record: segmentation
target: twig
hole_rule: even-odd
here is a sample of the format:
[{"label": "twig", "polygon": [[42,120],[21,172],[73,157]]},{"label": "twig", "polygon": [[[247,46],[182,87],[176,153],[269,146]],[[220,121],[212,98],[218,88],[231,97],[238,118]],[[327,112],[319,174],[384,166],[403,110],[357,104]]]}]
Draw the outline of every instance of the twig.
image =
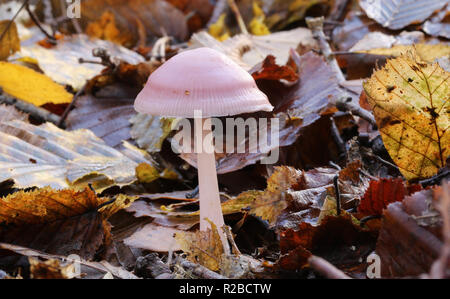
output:
[{"label": "twig", "polygon": [[372,157],[376,159],[382,163],[395,169],[399,170],[398,166],[392,163],[387,161],[380,157],[376,155],[370,155],[370,157]]},{"label": "twig", "polygon": [[70,112],[75,105],[77,100],[81,94],[85,91],[87,84],[85,84],[74,96],[72,99],[71,103],[68,105],[60,119],[57,125],[58,125],[58,127],[62,128],[67,117]]},{"label": "twig", "polygon": [[351,279],[351,277],[350,277],[330,263],[324,259],[313,255],[308,259],[309,266],[320,274],[327,278],[332,279]]},{"label": "twig", "polygon": [[335,190],[336,201],[336,205],[337,215],[339,216],[341,213],[341,199],[339,185],[339,175],[336,175],[333,179],[333,183]]},{"label": "twig", "polygon": [[249,33],[244,22],[237,5],[236,4],[235,0],[228,0],[228,4],[233,12],[238,23],[240,29],[242,34],[247,34]]},{"label": "twig", "polygon": [[0,42],[6,34],[10,28],[12,24],[15,20],[19,14],[23,9],[26,5],[28,5],[29,0],[25,0],[21,7],[19,9],[13,17],[9,22],[5,29],[4,30],[0,35]]},{"label": "twig", "polygon": [[31,11],[29,6],[28,3],[25,7],[26,11],[27,11],[31,19],[34,23],[40,30],[48,39],[50,43],[55,44],[56,44],[56,40],[54,36],[50,35],[41,25],[39,21],[32,11]]},{"label": "twig", "polygon": [[55,125],[59,124],[60,120],[59,116],[39,107],[21,100],[4,95],[0,95],[0,103],[3,103],[14,106],[18,109],[29,114],[37,119],[42,121],[54,123]]},{"label": "twig", "polygon": [[340,97],[336,102],[336,107],[341,111],[348,111],[357,116],[358,116],[367,121],[373,126],[376,126],[376,121],[373,115],[370,111],[364,109],[357,104],[353,102],[351,97]]},{"label": "twig", "polygon": [[180,257],[177,257],[174,263],[179,265],[186,270],[187,270],[191,272],[195,275],[201,278],[206,279],[227,279],[227,278],[217,273],[210,270],[205,267],[198,264],[193,263],[184,259]]},{"label": "twig", "polygon": [[323,31],[324,17],[320,17],[318,18],[306,18],[306,22],[308,26],[311,30],[314,38],[318,41],[320,49],[321,49],[322,53],[331,67],[337,78],[339,82],[343,82],[346,80],[334,56],[331,48]]},{"label": "twig", "polygon": [[345,143],[342,138],[338,129],[334,118],[332,117],[330,117],[331,123],[331,133],[333,138],[337,145],[341,156],[346,154],[346,150]]}]

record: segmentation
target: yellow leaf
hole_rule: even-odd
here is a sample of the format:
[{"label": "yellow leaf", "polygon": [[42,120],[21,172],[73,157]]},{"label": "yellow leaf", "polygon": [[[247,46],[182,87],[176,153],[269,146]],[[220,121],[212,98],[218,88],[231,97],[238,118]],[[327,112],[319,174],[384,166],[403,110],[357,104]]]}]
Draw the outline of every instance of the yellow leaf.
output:
[{"label": "yellow leaf", "polygon": [[250,29],[250,32],[255,35],[266,35],[270,34],[270,32],[269,28],[265,25],[264,21],[265,19],[265,15],[262,9],[261,9],[256,1],[253,1],[253,14],[254,16],[249,25]]},{"label": "yellow leaf", "polygon": [[373,49],[365,51],[356,51],[359,53],[366,53],[370,54],[377,55],[391,56],[398,57],[410,51],[415,51],[418,57],[422,60],[430,63],[434,62],[438,58],[444,57],[450,55],[450,45],[442,44],[418,44],[414,45],[397,45],[390,48],[381,48]]},{"label": "yellow leaf", "polygon": [[408,180],[433,176],[439,169],[445,165],[445,161],[449,155],[450,135],[448,131],[450,124],[449,117],[450,109],[449,98],[450,94],[449,83],[450,74],[444,70],[437,64],[428,64],[420,61],[415,52],[410,52],[397,58],[388,60],[385,67],[376,71],[368,81],[363,84],[369,102],[372,107],[384,144],[392,159],[397,165],[404,176]]},{"label": "yellow leaf", "polygon": [[227,28],[225,23],[226,15],[224,12],[213,25],[212,23],[209,28],[209,33],[214,37],[220,41],[224,41],[230,37],[230,35]]},{"label": "yellow leaf", "polygon": [[218,271],[224,251],[217,227],[210,221],[211,228],[206,231],[186,232],[180,232],[175,234],[175,238],[182,251],[186,253],[189,260],[204,266],[213,271]]},{"label": "yellow leaf", "polygon": [[0,62],[0,87],[2,87],[3,91],[17,98],[33,104],[37,106],[41,106],[48,103],[59,104],[70,103],[73,97],[73,95],[66,91],[63,86],[56,83],[46,76],[26,67],[10,63]]},{"label": "yellow leaf", "polygon": [[90,36],[105,40],[108,40],[122,45],[130,42],[133,38],[131,35],[123,33],[117,28],[114,14],[109,11],[105,11],[102,15],[98,21],[92,22],[88,24],[86,30],[86,34]]},{"label": "yellow leaf", "polygon": [[18,34],[17,28],[15,23],[9,20],[0,21],[0,35],[6,30],[5,34],[0,41],[0,60],[5,60],[11,55],[15,52],[20,50],[20,40]]},{"label": "yellow leaf", "polygon": [[140,163],[136,168],[136,176],[141,183],[150,183],[160,178],[160,175],[158,171],[155,167],[150,165],[146,163]]}]

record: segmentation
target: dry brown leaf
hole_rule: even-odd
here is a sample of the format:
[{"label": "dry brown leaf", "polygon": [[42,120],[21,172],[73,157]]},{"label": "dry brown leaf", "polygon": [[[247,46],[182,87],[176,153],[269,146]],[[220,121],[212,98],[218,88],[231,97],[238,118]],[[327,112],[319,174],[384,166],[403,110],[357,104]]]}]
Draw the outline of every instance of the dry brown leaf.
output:
[{"label": "dry brown leaf", "polygon": [[389,60],[383,68],[375,72],[371,78],[364,85],[365,93],[374,113],[385,146],[393,160],[397,165],[402,173],[408,180],[433,176],[441,168],[445,166],[445,161],[450,153],[450,135],[448,129],[450,125],[449,114],[450,110],[449,95],[449,89],[450,75],[437,64],[428,64],[421,62],[412,51],[398,58]]},{"label": "dry brown leaf", "polygon": [[8,20],[0,21],[0,34],[4,32],[4,35],[0,41],[0,60],[5,60],[11,55],[16,52],[20,50],[20,40],[18,34],[17,28],[15,22]]},{"label": "dry brown leaf", "polygon": [[94,192],[87,188],[79,192],[67,189],[58,191],[46,188],[28,192],[19,191],[0,199],[0,222],[3,226],[0,230],[0,238],[1,242],[25,246],[52,254],[70,255],[74,253],[79,255],[83,258],[90,259],[95,255],[99,247],[110,238],[110,226],[106,220],[112,213],[126,206],[124,200],[120,200],[116,203],[112,203],[113,208],[105,206],[103,212],[97,210],[111,199],[97,197]]},{"label": "dry brown leaf", "polygon": [[376,55],[392,56],[397,57],[401,56],[405,54],[409,51],[415,51],[419,59],[429,63],[433,63],[437,58],[445,57],[450,55],[450,45],[444,44],[443,43],[437,44],[427,44],[419,43],[421,44],[409,45],[396,45],[391,48],[378,48],[372,49],[365,51],[356,51],[359,53],[366,53]]}]

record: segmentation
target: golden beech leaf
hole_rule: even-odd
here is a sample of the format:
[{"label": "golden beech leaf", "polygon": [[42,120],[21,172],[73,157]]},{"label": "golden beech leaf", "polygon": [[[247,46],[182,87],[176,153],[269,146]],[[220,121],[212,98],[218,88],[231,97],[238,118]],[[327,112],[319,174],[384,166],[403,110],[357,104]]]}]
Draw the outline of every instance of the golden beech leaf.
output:
[{"label": "golden beech leaf", "polygon": [[411,51],[395,59],[389,59],[384,67],[376,71],[368,81],[364,83],[364,89],[375,116],[385,146],[393,160],[397,165],[405,178],[409,180],[433,176],[443,166],[449,154],[450,136],[448,130],[450,123],[449,117],[450,109],[449,98],[450,94],[449,83],[450,74],[444,70],[437,64],[428,64],[420,61],[415,52]]},{"label": "golden beech leaf", "polygon": [[16,52],[20,50],[20,40],[18,34],[17,28],[15,23],[9,20],[0,21],[0,34],[7,30],[4,35],[0,41],[0,60],[5,60],[11,55]]},{"label": "golden beech leaf", "polygon": [[54,82],[50,78],[31,69],[23,66],[4,62],[0,62],[0,86],[3,90],[5,92],[17,98],[33,104],[39,106],[50,103],[55,104],[59,104],[70,103],[73,97],[73,95],[66,91],[64,87]]},{"label": "golden beech leaf", "polygon": [[198,263],[213,271],[218,271],[224,251],[223,246],[218,231],[218,229],[214,223],[210,222],[212,229],[208,229],[207,231],[185,232],[176,233],[175,238],[182,251],[188,255],[188,259],[193,262]]}]

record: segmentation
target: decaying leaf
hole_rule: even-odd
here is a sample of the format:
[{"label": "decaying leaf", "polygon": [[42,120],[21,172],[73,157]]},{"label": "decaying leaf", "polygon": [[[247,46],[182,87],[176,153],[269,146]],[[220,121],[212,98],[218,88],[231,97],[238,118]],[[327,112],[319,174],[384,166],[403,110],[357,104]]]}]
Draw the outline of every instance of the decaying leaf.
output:
[{"label": "decaying leaf", "polygon": [[408,180],[429,177],[437,173],[439,169],[445,165],[445,161],[450,152],[450,135],[448,129],[450,124],[449,115],[449,86],[450,78],[449,73],[445,71],[437,64],[428,64],[420,61],[412,51],[398,58],[389,60],[385,67],[375,72],[369,81],[364,83],[364,88],[369,102],[373,110],[385,146],[393,160],[397,165],[402,173]]},{"label": "decaying leaf", "polygon": [[279,167],[268,180],[268,185],[266,191],[255,198],[255,202],[250,205],[250,213],[263,219],[268,221],[272,225],[274,225],[278,216],[288,205],[286,198],[286,192],[292,188],[292,186],[296,184],[300,178],[302,174],[301,172],[289,167]]},{"label": "decaying leaf", "polygon": [[0,41],[0,60],[5,60],[11,55],[16,52],[20,50],[20,40],[18,34],[17,28],[15,22],[7,20],[0,21],[0,33],[6,32]]},{"label": "decaying leaf", "polygon": [[135,140],[139,147],[144,149],[151,153],[160,151],[163,143],[166,138],[172,131],[172,124],[174,120],[173,118],[165,118],[153,116],[142,114],[138,114],[131,118],[130,121],[132,125],[131,130],[131,137]]},{"label": "decaying leaf", "polygon": [[59,104],[70,103],[73,97],[73,95],[66,91],[64,87],[54,82],[48,77],[29,68],[20,65],[4,62],[0,62],[0,86],[3,90],[5,92],[16,98],[29,102],[37,106],[41,106],[48,103]]},{"label": "decaying leaf", "polygon": [[69,189],[57,191],[49,188],[45,188],[28,192],[20,191],[0,199],[0,222],[3,226],[0,230],[0,238],[1,242],[14,244],[29,247],[49,253],[62,255],[77,254],[84,258],[91,259],[99,248],[109,237],[110,226],[106,221],[108,214],[97,211],[98,208],[107,203],[110,199],[97,197],[94,192],[87,188],[82,191],[77,192]]},{"label": "decaying leaf", "polygon": [[213,271],[220,271],[220,264],[222,257],[225,253],[217,228],[214,223],[210,223],[212,228],[206,231],[186,232],[176,233],[175,238],[182,251],[188,255],[188,259],[193,262],[198,263]]},{"label": "decaying leaf", "polygon": [[429,17],[436,11],[438,11],[444,7],[447,3],[447,1],[437,0],[402,0],[398,1],[394,0],[361,0],[359,3],[361,7],[369,17],[375,20],[383,26],[392,29],[400,29],[414,23],[421,23]]},{"label": "decaying leaf", "polygon": [[[49,123],[44,124],[40,126],[36,126],[19,121],[11,121],[9,122],[0,122],[0,181],[14,179],[17,186],[25,188],[35,186],[39,187],[50,186],[54,188],[63,189],[69,186],[93,184],[94,188],[103,189],[113,184],[124,185],[129,184],[136,180],[135,169],[138,163],[122,153],[108,146],[104,142],[89,131],[85,130],[70,132],[64,131]],[[143,154],[129,147],[128,150],[132,151],[144,161]]]}]

